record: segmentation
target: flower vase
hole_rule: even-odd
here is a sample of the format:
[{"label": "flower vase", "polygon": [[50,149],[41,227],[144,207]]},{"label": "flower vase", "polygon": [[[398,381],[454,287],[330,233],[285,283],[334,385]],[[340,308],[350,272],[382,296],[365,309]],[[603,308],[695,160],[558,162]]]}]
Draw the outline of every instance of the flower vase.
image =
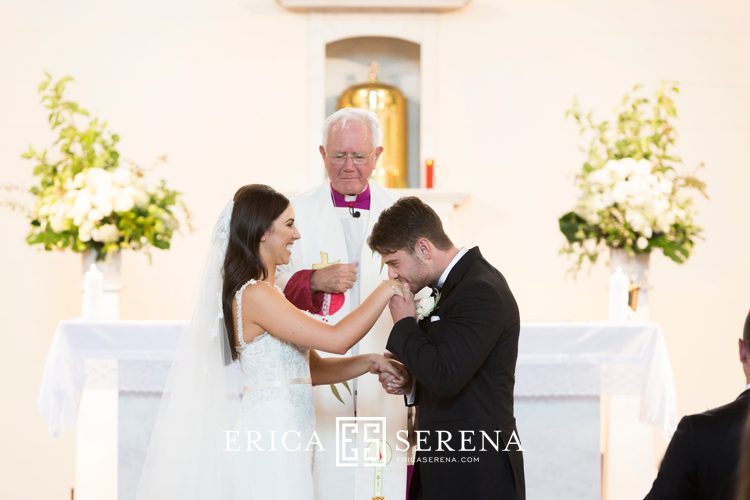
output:
[{"label": "flower vase", "polygon": [[85,274],[93,263],[99,272],[103,275],[103,293],[100,301],[97,302],[97,311],[91,311],[91,317],[100,320],[115,320],[119,319],[119,296],[121,288],[121,252],[116,252],[105,260],[99,261],[96,260],[96,251],[90,250],[82,253],[82,260],[83,274]]},{"label": "flower vase", "polygon": [[649,321],[649,269],[650,253],[644,253],[632,255],[628,254],[625,250],[617,248],[610,248],[610,269],[613,274],[618,266],[629,279],[629,304],[632,311],[631,318],[637,321]]}]

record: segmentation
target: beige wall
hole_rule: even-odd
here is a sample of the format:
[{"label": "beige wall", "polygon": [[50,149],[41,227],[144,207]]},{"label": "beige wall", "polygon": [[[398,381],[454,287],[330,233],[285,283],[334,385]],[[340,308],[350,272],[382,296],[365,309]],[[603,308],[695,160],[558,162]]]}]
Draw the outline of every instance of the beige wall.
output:
[{"label": "beige wall", "polygon": [[[696,412],[732,399],[743,386],[734,343],[750,303],[750,195],[750,34],[750,5],[744,0],[684,2],[680,0],[526,1],[473,0],[468,8],[439,18],[439,148],[437,186],[470,192],[473,197],[458,217],[457,241],[480,244],[486,256],[505,273],[518,298],[524,320],[580,320],[604,318],[606,307],[606,273],[604,265],[574,281],[565,278],[566,261],[556,253],[562,241],[555,220],[573,204],[571,176],[581,162],[575,127],[562,118],[574,95],[604,114],[631,84],[676,79],[684,83],[680,100],[680,152],[690,166],[704,160],[711,201],[699,204],[706,237],[687,264],[679,267],[657,254],[653,259],[652,315],[665,331],[678,387],[679,413]],[[77,77],[71,94],[121,134],[123,155],[146,164],[159,154],[169,155],[169,165],[157,171],[184,193],[195,214],[196,233],[177,237],[170,253],[156,253],[153,266],[141,255],[125,255],[122,318],[172,319],[188,317],[195,283],[212,221],[234,189],[245,182],[264,182],[289,191],[306,188],[307,16],[288,12],[271,0],[125,2],[28,0],[0,4],[0,131],[0,183],[30,184],[30,165],[18,157],[28,144],[45,145],[50,138],[35,90],[44,70]],[[43,363],[56,322],[79,313],[79,256],[41,253],[24,245],[25,223],[17,214],[0,211],[4,237],[0,257],[0,321],[5,348],[0,351],[1,439],[8,451],[0,456],[0,498],[64,499],[73,480],[73,432],[57,440],[49,438],[34,405]]]}]

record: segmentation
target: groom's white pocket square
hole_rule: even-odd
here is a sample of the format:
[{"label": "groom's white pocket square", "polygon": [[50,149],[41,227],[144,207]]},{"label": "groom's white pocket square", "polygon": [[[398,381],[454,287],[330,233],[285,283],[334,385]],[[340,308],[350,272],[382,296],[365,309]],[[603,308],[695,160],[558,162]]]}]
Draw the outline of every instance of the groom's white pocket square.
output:
[{"label": "groom's white pocket square", "polygon": [[430,322],[435,322],[440,320],[440,317],[438,316],[431,316],[430,318]]}]

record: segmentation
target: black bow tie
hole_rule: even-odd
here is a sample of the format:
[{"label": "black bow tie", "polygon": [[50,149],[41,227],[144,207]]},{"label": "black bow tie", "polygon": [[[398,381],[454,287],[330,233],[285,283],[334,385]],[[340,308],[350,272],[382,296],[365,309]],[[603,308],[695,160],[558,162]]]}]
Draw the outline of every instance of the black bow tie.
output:
[{"label": "black bow tie", "polygon": [[440,287],[434,286],[430,286],[431,290],[431,295],[432,297],[436,297],[440,292]]}]

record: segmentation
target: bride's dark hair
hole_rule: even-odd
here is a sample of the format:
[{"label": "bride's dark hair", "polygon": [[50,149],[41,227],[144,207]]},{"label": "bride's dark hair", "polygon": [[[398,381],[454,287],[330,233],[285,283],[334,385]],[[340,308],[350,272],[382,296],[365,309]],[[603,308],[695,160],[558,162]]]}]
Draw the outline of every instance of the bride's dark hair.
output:
[{"label": "bride's dark hair", "polygon": [[236,292],[251,279],[262,280],[266,278],[268,271],[261,258],[259,246],[262,237],[289,205],[289,200],[283,195],[267,185],[252,184],[241,187],[234,195],[228,243],[223,268],[222,308],[233,359],[237,359],[235,326],[232,305]]}]

